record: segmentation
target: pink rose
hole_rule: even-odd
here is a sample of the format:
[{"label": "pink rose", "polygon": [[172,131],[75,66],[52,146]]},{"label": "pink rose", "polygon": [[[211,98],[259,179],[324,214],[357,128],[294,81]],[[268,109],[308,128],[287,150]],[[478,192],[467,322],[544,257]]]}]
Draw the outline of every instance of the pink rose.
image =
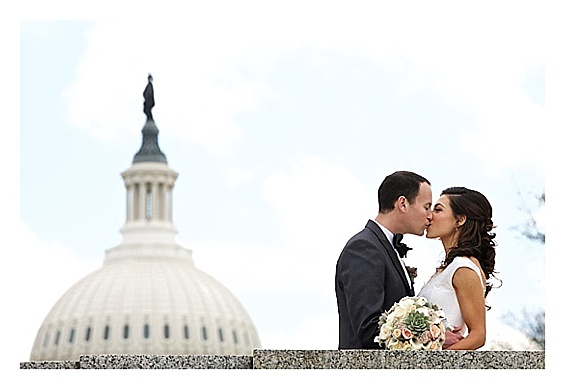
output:
[{"label": "pink rose", "polygon": [[441,333],[441,331],[439,327],[434,324],[430,328],[430,332],[432,336],[433,339],[435,339],[439,337]]},{"label": "pink rose", "polygon": [[413,337],[413,333],[412,332],[409,328],[405,327],[402,330],[402,334],[404,338],[408,340],[412,338]]},{"label": "pink rose", "polygon": [[426,330],[420,337],[420,341],[425,344],[426,343],[431,340],[431,334],[429,330]]}]

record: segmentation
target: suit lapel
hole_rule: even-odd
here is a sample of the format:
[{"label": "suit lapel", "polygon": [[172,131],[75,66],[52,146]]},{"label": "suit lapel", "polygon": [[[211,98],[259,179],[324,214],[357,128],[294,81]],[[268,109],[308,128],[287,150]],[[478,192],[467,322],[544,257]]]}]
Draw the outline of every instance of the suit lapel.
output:
[{"label": "suit lapel", "polygon": [[394,249],[384,233],[378,225],[373,220],[369,220],[366,226],[368,228],[373,232],[381,243],[386,249],[390,259],[397,271],[398,271],[405,286],[413,295],[414,293],[413,286],[411,286],[406,278],[403,266],[400,261],[397,253],[395,249]]}]

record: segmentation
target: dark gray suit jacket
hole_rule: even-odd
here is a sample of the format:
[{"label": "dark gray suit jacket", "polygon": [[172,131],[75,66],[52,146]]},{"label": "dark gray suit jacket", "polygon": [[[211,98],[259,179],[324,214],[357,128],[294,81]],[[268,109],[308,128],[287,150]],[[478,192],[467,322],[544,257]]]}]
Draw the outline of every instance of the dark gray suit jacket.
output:
[{"label": "dark gray suit jacket", "polygon": [[414,295],[413,285],[407,280],[396,252],[379,226],[373,220],[369,220],[365,228],[350,239],[345,246],[337,262],[335,278],[335,288],[339,317],[339,349],[367,349],[382,348],[373,341],[379,330],[378,323],[380,315],[403,297]]}]

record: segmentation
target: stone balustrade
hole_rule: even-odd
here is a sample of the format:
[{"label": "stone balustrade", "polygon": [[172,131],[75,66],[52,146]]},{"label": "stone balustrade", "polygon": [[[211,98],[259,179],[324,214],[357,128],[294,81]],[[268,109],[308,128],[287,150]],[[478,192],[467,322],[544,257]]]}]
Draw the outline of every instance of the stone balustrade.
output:
[{"label": "stone balustrade", "polygon": [[545,369],[545,351],[394,351],[372,350],[266,350],[256,349],[251,356],[221,355],[88,355],[80,356],[78,361],[36,361],[20,363],[20,369]]}]

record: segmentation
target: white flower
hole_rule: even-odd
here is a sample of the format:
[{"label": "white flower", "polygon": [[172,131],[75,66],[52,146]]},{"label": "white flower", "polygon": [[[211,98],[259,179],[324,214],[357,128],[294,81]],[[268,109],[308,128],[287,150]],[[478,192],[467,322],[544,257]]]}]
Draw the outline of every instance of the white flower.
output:
[{"label": "white flower", "polygon": [[399,305],[393,312],[393,314],[389,316],[393,319],[390,320],[395,320],[395,319],[404,317],[405,316],[409,309],[409,307],[408,306],[408,310],[403,307]]},{"label": "white flower", "polygon": [[383,325],[380,330],[380,333],[379,338],[383,340],[386,340],[391,335],[392,331],[392,327],[388,325]]},{"label": "white flower", "polygon": [[415,305],[414,304],[414,300],[408,297],[404,297],[403,300],[402,298],[398,304],[398,305],[405,310],[409,310],[411,306]]},{"label": "white flower", "polygon": [[417,307],[417,312],[421,313],[427,316],[430,316],[429,311],[429,309],[425,307],[419,307],[418,309]]},{"label": "white flower", "polygon": [[415,338],[410,339],[410,343],[412,351],[413,350],[419,350],[423,349],[424,345],[418,340],[420,339],[413,337]]}]

